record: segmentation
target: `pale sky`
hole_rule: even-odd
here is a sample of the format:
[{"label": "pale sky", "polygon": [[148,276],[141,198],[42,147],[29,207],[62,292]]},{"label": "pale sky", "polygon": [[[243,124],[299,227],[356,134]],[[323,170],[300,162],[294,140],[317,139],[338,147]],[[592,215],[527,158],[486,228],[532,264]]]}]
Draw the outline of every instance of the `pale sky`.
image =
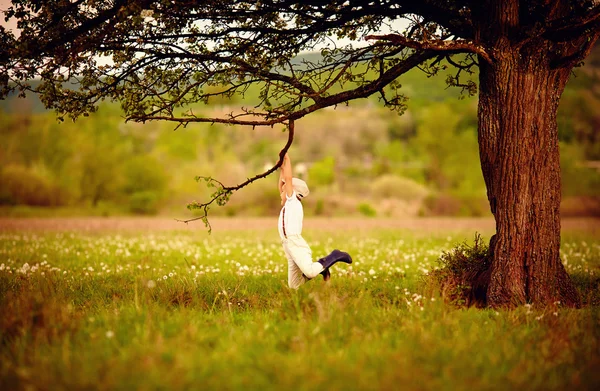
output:
[{"label": "pale sky", "polygon": [[11,4],[11,0],[0,0],[0,11],[2,12],[2,16],[0,21],[0,25],[7,27],[12,30],[16,30],[16,21],[12,19],[9,23],[5,22],[5,17],[4,12],[9,8]]}]

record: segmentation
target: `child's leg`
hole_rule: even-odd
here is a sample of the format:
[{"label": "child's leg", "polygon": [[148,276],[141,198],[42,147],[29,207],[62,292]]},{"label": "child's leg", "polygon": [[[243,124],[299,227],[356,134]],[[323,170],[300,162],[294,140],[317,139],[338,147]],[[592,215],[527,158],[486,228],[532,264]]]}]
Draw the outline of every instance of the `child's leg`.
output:
[{"label": "child's leg", "polygon": [[312,257],[312,252],[309,246],[301,236],[295,236],[293,237],[288,237],[287,242],[287,249],[296,265],[302,272],[306,278],[311,279],[319,275],[324,269],[323,265],[318,262],[313,262]]},{"label": "child's leg", "polygon": [[293,257],[289,251],[286,244],[283,245],[288,263],[288,286],[293,289],[297,289],[308,280],[304,275],[302,271],[297,265],[294,260]]}]

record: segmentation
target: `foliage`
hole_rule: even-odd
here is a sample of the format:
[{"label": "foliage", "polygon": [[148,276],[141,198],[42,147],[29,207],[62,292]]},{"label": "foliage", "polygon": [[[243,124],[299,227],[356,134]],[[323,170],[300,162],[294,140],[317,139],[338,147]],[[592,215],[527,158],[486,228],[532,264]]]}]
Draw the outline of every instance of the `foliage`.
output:
[{"label": "foliage", "polygon": [[463,118],[468,118],[468,114],[474,107],[460,106],[466,112],[462,114],[457,113],[451,104],[446,105],[433,105],[422,109],[419,113],[420,118],[414,146],[421,149],[421,155],[428,158],[425,165],[424,175],[438,190],[445,191],[454,190],[459,193],[468,191],[472,194],[484,193],[485,187],[481,171],[473,169],[468,169],[465,162],[473,162],[478,160],[477,133],[475,128],[460,127]]},{"label": "foliage", "polygon": [[141,214],[152,215],[157,213],[159,209],[159,205],[160,197],[156,192],[145,190],[147,191],[137,191],[132,193],[129,198],[129,210],[135,214]]},{"label": "foliage", "polygon": [[15,164],[10,164],[3,167],[0,173],[0,183],[2,183],[0,191],[0,204],[40,206],[53,207],[63,205],[67,203],[66,195],[59,187],[46,177],[42,176],[23,166]]},{"label": "foliage", "polygon": [[[172,126],[151,124],[120,124],[118,114],[109,104],[98,113],[74,123],[57,124],[50,113],[29,114],[5,113],[0,115],[5,126],[0,129],[0,160],[4,166],[19,165],[39,174],[60,192],[61,204],[78,208],[93,203],[92,178],[98,183],[102,177],[109,188],[98,201],[97,208],[110,204],[118,208],[108,213],[125,213],[128,209],[132,191],[153,191],[157,195],[159,212],[180,215],[185,212],[183,205],[193,199],[206,200],[210,195],[209,189],[198,185],[191,178],[200,174],[212,173],[226,184],[235,183],[272,163],[286,134],[276,129],[244,130],[232,127],[220,127],[198,124],[173,132]],[[406,113],[414,122],[414,134],[391,142],[388,128],[391,114],[377,107],[355,106],[342,112],[324,112],[297,123],[303,135],[295,141],[292,153],[300,163],[312,168],[307,179],[315,198],[346,197],[341,203],[321,202],[322,208],[306,208],[305,213],[347,214],[358,213],[359,202],[377,203],[379,183],[398,182],[396,193],[421,186],[429,192],[421,207],[424,215],[475,216],[488,216],[489,209],[477,160],[476,136],[469,127],[476,118],[470,101],[440,103],[423,102]],[[586,149],[573,139],[561,145],[561,165],[565,213],[583,215],[591,213],[597,186],[596,175],[593,169],[584,167]],[[215,208],[212,213],[217,215],[276,214],[272,209],[277,202],[270,190],[274,185],[270,180],[247,187],[241,195],[231,198],[232,205],[222,210]],[[426,136],[420,132],[434,132],[430,116],[422,113],[435,113],[457,126],[447,135],[437,131]],[[324,169],[326,186],[319,185],[315,179],[315,167]],[[453,151],[437,144],[449,144],[461,150],[460,160],[452,157]],[[441,183],[435,178],[454,178],[444,191],[437,191]],[[404,86],[411,87],[421,79],[406,79]],[[353,145],[352,149],[334,149],[339,145]],[[335,172],[330,158],[332,153],[336,155]],[[435,168],[440,173],[436,176],[427,175]],[[589,197],[589,202],[581,203],[581,196]],[[414,186],[399,183],[415,180]],[[97,214],[97,211],[86,209],[85,213]],[[368,119],[368,127],[364,126],[363,119]],[[322,140],[318,134],[325,134],[327,138]],[[324,144],[337,141],[326,148]],[[315,145],[324,147],[315,151]]]},{"label": "foliage", "polygon": [[437,193],[433,192],[424,198],[420,214],[426,216],[463,216],[482,217],[489,214],[489,205],[488,200],[484,197],[457,195],[450,193]]},{"label": "foliage", "polygon": [[371,194],[376,198],[395,198],[409,202],[414,201],[419,201],[424,198],[427,193],[427,189],[422,185],[410,179],[401,177],[394,175],[382,175],[372,182],[371,189]]},{"label": "foliage", "polygon": [[150,156],[136,156],[126,162],[123,169],[123,173],[125,177],[125,182],[123,186],[123,190],[125,194],[131,194],[148,191],[153,192],[160,196],[166,191],[168,181],[167,174],[163,165],[155,159]]},{"label": "foliage", "polygon": [[591,196],[600,194],[600,170],[597,168],[584,166],[586,162],[582,156],[585,153],[583,148],[579,148],[574,145],[561,144],[561,161],[562,183],[562,192],[563,196]]},{"label": "foliage", "polygon": [[330,185],[334,183],[336,174],[335,171],[335,159],[331,156],[327,156],[321,160],[314,162],[311,166],[308,171],[308,177],[310,182],[316,186],[326,186]]},{"label": "foliage", "polygon": [[[600,122],[600,97],[597,92],[600,87],[599,65],[593,63],[587,64],[574,74],[570,83],[571,87],[565,90],[558,112],[557,120],[559,128],[559,136],[563,142],[580,145],[585,159],[590,160],[600,160],[600,137],[597,129]],[[599,50],[594,50],[589,57],[598,56]]]},{"label": "foliage", "polygon": [[359,211],[361,215],[368,217],[374,217],[377,215],[377,211],[370,204],[363,202],[358,205],[358,211]]},{"label": "foliage", "polygon": [[465,242],[448,251],[443,252],[438,261],[439,267],[429,277],[437,285],[444,300],[459,306],[472,306],[485,307],[486,303],[487,289],[490,281],[491,263],[488,246],[483,241],[480,235],[476,233],[473,245],[469,245]]}]

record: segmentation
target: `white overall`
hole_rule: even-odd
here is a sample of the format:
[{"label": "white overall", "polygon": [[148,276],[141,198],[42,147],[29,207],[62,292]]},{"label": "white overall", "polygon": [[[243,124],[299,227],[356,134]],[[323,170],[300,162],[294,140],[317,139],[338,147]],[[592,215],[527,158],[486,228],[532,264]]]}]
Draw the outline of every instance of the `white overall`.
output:
[{"label": "white overall", "polygon": [[312,252],[310,247],[301,235],[302,231],[303,211],[302,205],[296,196],[296,192],[293,192],[292,196],[288,197],[280,213],[278,224],[279,232],[282,243],[288,262],[288,286],[293,289],[296,289],[307,281],[319,275],[324,269],[320,263],[312,261]]}]

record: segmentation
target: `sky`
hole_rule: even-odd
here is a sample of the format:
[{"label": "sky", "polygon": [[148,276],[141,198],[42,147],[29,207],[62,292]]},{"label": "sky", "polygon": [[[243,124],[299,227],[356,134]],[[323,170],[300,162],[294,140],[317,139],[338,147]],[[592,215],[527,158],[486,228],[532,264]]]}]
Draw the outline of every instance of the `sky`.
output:
[{"label": "sky", "polygon": [[10,6],[11,2],[10,0],[0,0],[0,11],[2,11],[2,16],[0,21],[0,25],[4,26],[5,28],[7,27],[12,30],[16,30],[16,21],[12,20],[9,23],[5,22],[5,18],[4,13]]}]

